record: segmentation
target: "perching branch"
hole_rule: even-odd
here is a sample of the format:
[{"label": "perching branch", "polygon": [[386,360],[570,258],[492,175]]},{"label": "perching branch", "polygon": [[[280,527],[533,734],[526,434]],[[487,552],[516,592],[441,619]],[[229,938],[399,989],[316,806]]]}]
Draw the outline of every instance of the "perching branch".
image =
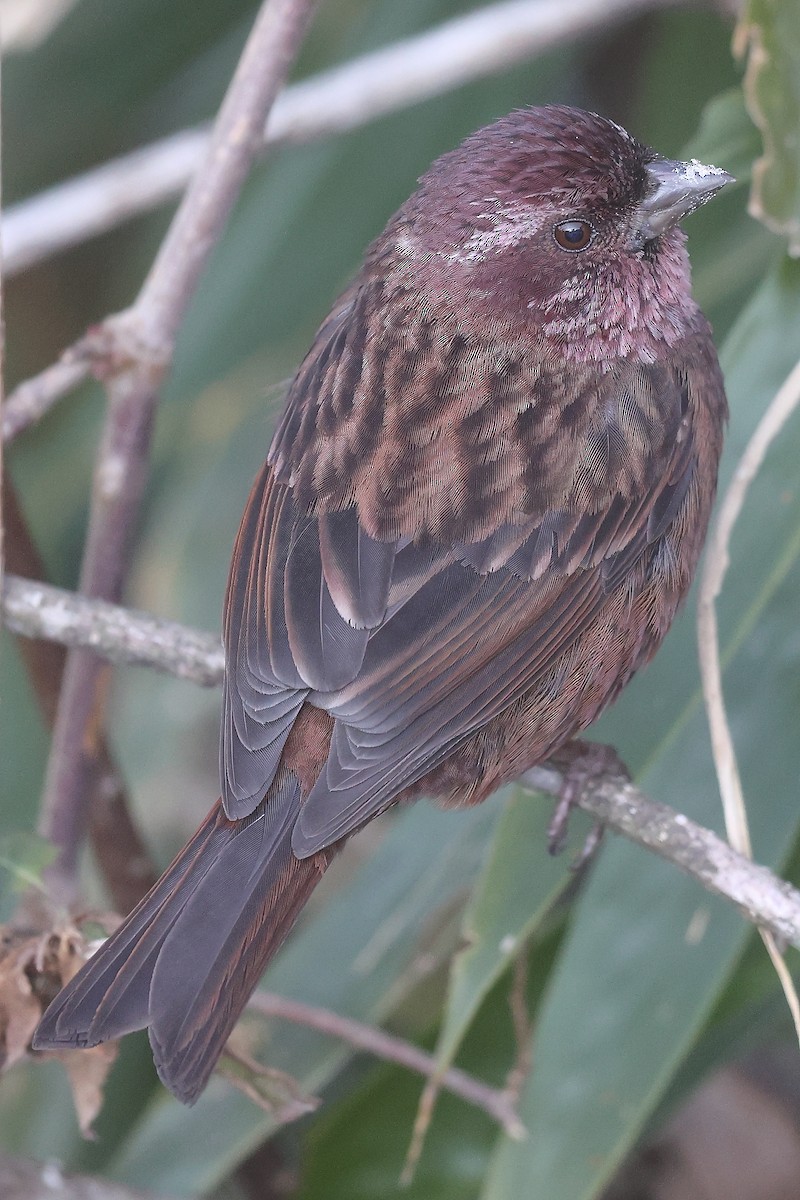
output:
[{"label": "perching branch", "polygon": [[275,1017],[319,1031],[384,1060],[396,1063],[429,1079],[435,1076],[442,1087],[485,1111],[502,1126],[509,1136],[517,1138],[524,1136],[525,1131],[508,1093],[490,1086],[457,1068],[449,1068],[439,1079],[439,1065],[436,1058],[411,1043],[377,1028],[327,1010],[272,993],[255,992],[248,1003],[248,1009],[266,1017]]},{"label": "perching branch", "polygon": [[[627,780],[610,775],[589,782],[579,801],[580,807],[605,825],[684,870],[709,891],[729,899],[750,920],[800,948],[800,893],[766,869],[737,853],[717,835],[665,805],[653,801]],[[207,685],[221,680],[221,652],[217,639],[175,624],[24,580],[9,578],[0,601],[0,616],[13,630],[26,636],[48,636],[94,647],[115,660],[145,664]],[[557,795],[561,785],[561,773],[547,765],[527,772],[522,782],[539,791]],[[102,631],[98,635],[93,626],[97,619]]]},{"label": "perching branch", "polygon": [[[753,923],[771,930],[776,936],[800,948],[800,893],[768,869],[741,855],[711,831],[665,805],[652,800],[626,779],[609,774],[589,782],[578,802],[579,806],[601,823],[674,864],[696,879],[706,890],[731,901]],[[547,765],[527,771],[522,780],[533,789],[557,796],[561,790],[562,776]]]},{"label": "perching branch", "polygon": [[[109,409],[94,472],[92,501],[80,586],[85,595],[115,601],[120,598],[128,566],[130,547],[146,482],[150,442],[159,389],[172,360],[177,334],[208,258],[222,232],[258,148],[266,116],[287,75],[315,7],[315,0],[264,0],[213,128],[202,166],[189,187],[132,309],[104,321],[100,335],[110,340],[106,364]],[[72,650],[65,671],[46,778],[40,832],[58,847],[58,858],[49,871],[49,883],[55,894],[67,900],[75,890],[78,854],[88,819],[87,781],[95,763],[102,726],[108,669],[97,656],[84,650]]]},{"label": "perching branch", "polygon": [[[261,148],[278,143],[305,143],[357,128],[383,116],[527,60],[563,42],[652,9],[665,8],[676,0],[505,0],[459,18],[287,88],[274,107],[261,138]],[[208,143],[209,127],[203,126],[176,133],[49,189],[10,208],[2,221],[6,274],[13,275],[63,249],[111,229],[178,196],[200,164]]]}]

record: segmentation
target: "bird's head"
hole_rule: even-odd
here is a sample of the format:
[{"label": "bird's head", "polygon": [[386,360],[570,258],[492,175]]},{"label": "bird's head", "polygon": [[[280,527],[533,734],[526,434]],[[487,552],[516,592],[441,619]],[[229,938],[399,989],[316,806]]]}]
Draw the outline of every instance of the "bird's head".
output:
[{"label": "bird's head", "polygon": [[693,307],[681,219],[709,199],[732,178],[719,168],[661,158],[609,119],[564,105],[519,110],[477,132],[433,165],[388,231],[400,256],[410,262],[436,303],[448,303],[494,320],[523,321],[568,359],[596,360],[611,355],[637,353],[650,358],[681,336]]}]

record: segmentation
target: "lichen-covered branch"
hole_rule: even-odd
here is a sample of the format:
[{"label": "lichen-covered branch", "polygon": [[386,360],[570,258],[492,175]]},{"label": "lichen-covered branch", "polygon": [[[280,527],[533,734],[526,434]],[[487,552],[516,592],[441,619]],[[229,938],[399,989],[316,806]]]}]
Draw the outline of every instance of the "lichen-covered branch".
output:
[{"label": "lichen-covered branch", "polygon": [[39,582],[7,576],[2,595],[2,620],[8,629],[25,637],[51,640],[67,646],[89,648],[110,662],[148,666],[204,686],[217,686],[221,683],[224,664],[224,654],[219,638],[157,617],[86,597]]},{"label": "lichen-covered branch", "polygon": [[[605,775],[589,782],[578,802],[579,806],[601,823],[674,864],[695,878],[707,891],[726,898],[738,907],[749,920],[772,931],[776,936],[800,949],[800,893],[768,869],[741,855],[714,833],[682,814],[649,798],[627,779],[614,775]],[[562,780],[561,773],[544,765],[528,771],[522,780],[532,788],[558,796]]]}]

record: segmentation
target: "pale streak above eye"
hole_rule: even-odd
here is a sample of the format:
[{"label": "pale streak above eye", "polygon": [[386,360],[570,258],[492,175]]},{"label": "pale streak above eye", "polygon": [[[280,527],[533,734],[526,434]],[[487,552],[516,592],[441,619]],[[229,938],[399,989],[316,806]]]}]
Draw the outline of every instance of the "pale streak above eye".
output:
[{"label": "pale streak above eye", "polygon": [[503,205],[476,215],[475,220],[488,222],[487,227],[475,229],[467,240],[443,256],[445,261],[457,263],[480,262],[492,254],[508,249],[530,237],[541,229],[546,220],[544,214],[522,204]]}]

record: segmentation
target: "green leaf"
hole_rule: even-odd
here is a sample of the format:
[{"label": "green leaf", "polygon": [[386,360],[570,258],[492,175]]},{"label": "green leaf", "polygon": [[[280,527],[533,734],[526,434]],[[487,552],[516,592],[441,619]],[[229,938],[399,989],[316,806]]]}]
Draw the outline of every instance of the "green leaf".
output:
[{"label": "green leaf", "polygon": [[794,0],[748,0],[737,30],[736,45],[741,53],[747,52],[747,65],[744,82],[744,91],[750,113],[763,138],[764,152],[754,166],[750,211],[771,229],[787,237],[789,254],[800,256],[800,143],[796,134],[800,123],[800,8]]},{"label": "green leaf", "polygon": [[[410,1186],[400,1182],[422,1084],[418,1075],[381,1064],[348,1080],[348,1093],[336,1104],[325,1106],[311,1129],[303,1159],[302,1183],[296,1200],[390,1200],[474,1200],[485,1174],[498,1126],[483,1110],[443,1090],[437,1102],[422,1154]],[[459,1068],[494,1087],[501,1087],[518,1052],[509,1005],[509,979],[505,975],[491,990],[466,1035],[459,1053]],[[550,971],[565,924],[561,921],[528,951],[527,1005],[533,1010]],[[536,807],[536,801],[528,795],[528,804]]]},{"label": "green leaf", "polygon": [[[480,1005],[492,986],[538,927],[571,881],[565,857],[547,853],[547,831],[552,803],[517,788],[506,806],[491,845],[491,851],[464,912],[461,935],[464,946],[456,955],[452,964],[447,1005],[437,1048],[437,1056],[441,1069],[449,1065]],[[570,831],[573,836],[585,823],[577,820]]]},{"label": "green leaf", "polygon": [[763,277],[766,265],[776,257],[776,240],[764,226],[747,213],[742,197],[751,178],[752,164],[759,150],[758,133],[746,111],[740,87],[736,87],[711,100],[704,110],[696,133],[682,153],[683,157],[723,167],[735,177],[735,183],[725,188],[712,204],[700,210],[686,223],[692,266],[695,297],[712,324],[718,339],[725,336]]},{"label": "green leaf", "polygon": [[[501,1141],[483,1196],[485,1200],[504,1200],[524,1194],[587,1199],[598,1196],[665,1093],[725,987],[749,936],[749,926],[734,910],[706,896],[695,882],[627,844],[608,847],[577,907],[568,938],[538,1020],[533,1050],[535,1066],[522,1099],[521,1114],[531,1134],[524,1144]],[[797,836],[796,769],[785,749],[795,743],[798,700],[797,588],[800,583],[800,494],[795,468],[800,455],[800,423],[794,420],[769,461],[769,478],[759,480],[749,497],[733,547],[734,563],[721,607],[724,645],[732,656],[724,680],[746,791],[752,797],[751,824],[758,859],[779,866]],[[800,320],[800,266],[788,264],[768,277],[731,336],[723,354],[737,443],[748,433],[798,353],[794,332]],[[640,779],[644,789],[714,828],[721,820],[703,713],[694,702],[684,727],[659,750]],[[776,506],[776,488],[785,476],[787,486]]]},{"label": "green leaf", "polygon": [[735,177],[735,184],[741,186],[750,179],[754,160],[758,152],[759,145],[757,132],[747,113],[741,88],[736,87],[723,92],[708,103],[703,111],[697,130],[684,151],[686,157],[722,166]]}]

